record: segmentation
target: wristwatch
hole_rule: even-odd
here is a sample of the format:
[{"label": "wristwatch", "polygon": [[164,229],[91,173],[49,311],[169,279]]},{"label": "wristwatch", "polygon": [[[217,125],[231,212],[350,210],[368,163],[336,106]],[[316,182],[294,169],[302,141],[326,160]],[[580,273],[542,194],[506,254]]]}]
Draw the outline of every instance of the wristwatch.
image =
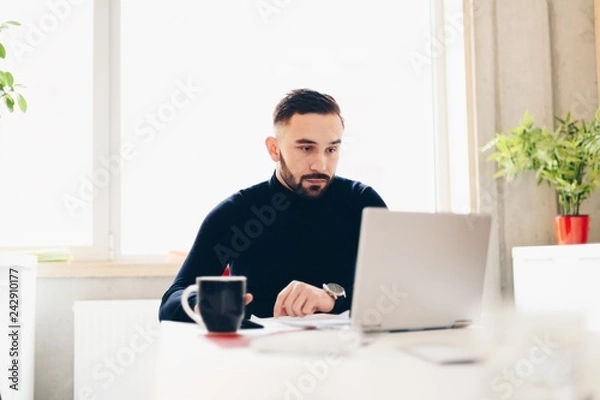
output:
[{"label": "wristwatch", "polygon": [[324,283],[323,286],[324,291],[328,294],[335,300],[336,300],[341,297],[347,298],[346,297],[346,293],[344,288],[340,285],[336,283]]}]

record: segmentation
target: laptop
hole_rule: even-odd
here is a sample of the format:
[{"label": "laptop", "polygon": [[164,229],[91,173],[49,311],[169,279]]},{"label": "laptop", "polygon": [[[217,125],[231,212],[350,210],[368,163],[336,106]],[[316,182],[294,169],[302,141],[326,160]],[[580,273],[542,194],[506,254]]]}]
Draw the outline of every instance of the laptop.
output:
[{"label": "laptop", "polygon": [[362,217],[350,319],[353,326],[364,332],[417,330],[464,327],[478,319],[481,307],[491,224],[491,216],[486,214],[468,214],[395,212],[384,208],[364,208]]}]

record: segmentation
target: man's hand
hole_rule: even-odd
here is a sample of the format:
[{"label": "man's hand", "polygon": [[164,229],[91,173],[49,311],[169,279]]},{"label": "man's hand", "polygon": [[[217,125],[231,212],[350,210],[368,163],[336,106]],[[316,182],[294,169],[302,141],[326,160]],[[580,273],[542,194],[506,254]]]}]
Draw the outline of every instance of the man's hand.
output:
[{"label": "man's hand", "polygon": [[[245,296],[245,304],[248,305],[253,299],[253,295],[249,293],[248,292]],[[199,313],[199,307],[197,303],[195,307],[194,306],[194,311],[197,313]]]},{"label": "man's hand", "polygon": [[313,314],[318,311],[327,313],[334,309],[335,300],[322,289],[299,281],[293,281],[278,294],[275,304],[273,313],[274,317],[285,316],[295,316],[299,317]]}]

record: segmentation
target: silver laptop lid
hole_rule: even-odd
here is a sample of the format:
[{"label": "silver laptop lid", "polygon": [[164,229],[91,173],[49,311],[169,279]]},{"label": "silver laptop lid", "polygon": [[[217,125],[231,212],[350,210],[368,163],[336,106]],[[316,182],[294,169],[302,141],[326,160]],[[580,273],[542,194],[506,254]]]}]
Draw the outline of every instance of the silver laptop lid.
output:
[{"label": "silver laptop lid", "polygon": [[352,324],[363,331],[416,330],[467,325],[479,316],[482,298],[491,222],[491,216],[483,214],[462,215],[445,213],[414,213],[390,211],[384,208],[364,208],[362,217],[351,314]]}]

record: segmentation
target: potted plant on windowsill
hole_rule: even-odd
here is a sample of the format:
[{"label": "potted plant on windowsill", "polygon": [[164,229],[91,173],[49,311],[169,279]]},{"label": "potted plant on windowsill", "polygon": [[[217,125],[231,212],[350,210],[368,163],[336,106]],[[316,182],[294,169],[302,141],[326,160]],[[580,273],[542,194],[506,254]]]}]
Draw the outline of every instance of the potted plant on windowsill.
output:
[{"label": "potted plant on windowsill", "polygon": [[[15,88],[23,88],[24,86],[15,82],[13,75],[10,71],[7,71],[0,67],[0,101],[5,104],[9,112],[13,112],[16,104],[23,113],[27,110],[27,103],[23,95],[17,92]],[[7,21],[0,24],[0,32],[7,29],[11,26],[19,26],[20,23],[13,21]],[[5,59],[6,55],[6,48],[0,41],[0,59]]]},{"label": "potted plant on windowsill", "polygon": [[556,117],[557,124],[554,132],[536,125],[527,111],[520,125],[506,133],[500,133],[484,147],[482,151],[494,150],[488,159],[496,162],[498,168],[494,178],[505,178],[507,182],[513,181],[519,174],[529,171],[534,171],[538,184],[545,182],[555,189],[557,195],[559,215],[554,217],[554,226],[558,244],[576,244],[587,243],[590,216],[580,214],[580,206],[600,185],[600,108],[590,122],[583,120],[572,120],[569,112],[564,119]]}]

